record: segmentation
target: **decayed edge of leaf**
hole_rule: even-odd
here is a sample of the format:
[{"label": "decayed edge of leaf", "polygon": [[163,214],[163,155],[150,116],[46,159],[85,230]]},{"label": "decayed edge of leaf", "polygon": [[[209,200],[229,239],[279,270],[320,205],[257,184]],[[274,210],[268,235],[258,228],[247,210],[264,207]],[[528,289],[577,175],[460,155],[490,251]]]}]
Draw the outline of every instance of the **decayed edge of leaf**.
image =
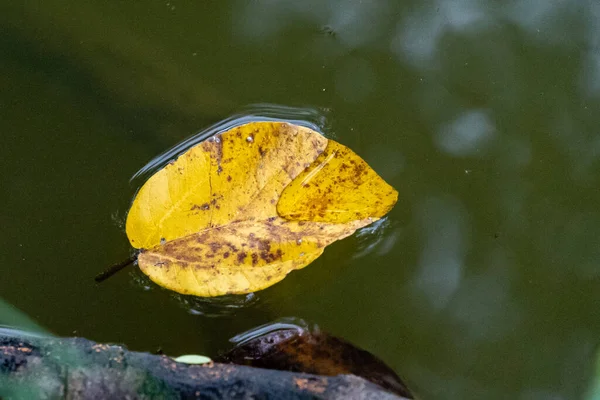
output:
[{"label": "decayed edge of leaf", "polygon": [[367,225],[373,221],[368,219],[342,224],[332,224],[315,222],[287,221],[278,217],[262,221],[242,221],[223,227],[213,228],[155,247],[140,254],[139,265],[143,272],[159,285],[183,294],[210,297],[228,294],[243,294],[263,289],[272,285],[283,279],[290,271],[304,267],[320,256],[326,246],[353,233],[357,229]]}]

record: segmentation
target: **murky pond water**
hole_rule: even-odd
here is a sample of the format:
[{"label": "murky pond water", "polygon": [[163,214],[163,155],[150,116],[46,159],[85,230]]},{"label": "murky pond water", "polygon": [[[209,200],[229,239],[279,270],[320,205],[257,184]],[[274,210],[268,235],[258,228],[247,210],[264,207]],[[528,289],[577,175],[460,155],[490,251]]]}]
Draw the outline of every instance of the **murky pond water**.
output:
[{"label": "murky pond water", "polygon": [[[371,351],[390,364],[423,399],[574,399],[584,390],[600,335],[600,189],[600,8],[597,2],[515,0],[502,3],[480,0],[382,1],[319,0],[298,2],[289,0],[200,2],[4,1],[0,5],[0,124],[3,201],[1,211],[0,297],[57,335],[81,335],[93,340],[123,343],[136,350],[153,351],[160,347],[166,354],[215,353],[227,347],[229,337],[284,316],[299,317]],[[306,110],[296,115],[357,152],[401,194],[398,204],[385,220],[327,248],[322,258],[273,287],[246,298],[217,303],[178,296],[156,287],[136,271],[124,272],[97,286],[93,276],[131,252],[123,228],[124,216],[143,177],[131,178],[153,159],[207,127],[247,111],[252,104],[265,104],[262,112],[287,115],[284,106]]]}]

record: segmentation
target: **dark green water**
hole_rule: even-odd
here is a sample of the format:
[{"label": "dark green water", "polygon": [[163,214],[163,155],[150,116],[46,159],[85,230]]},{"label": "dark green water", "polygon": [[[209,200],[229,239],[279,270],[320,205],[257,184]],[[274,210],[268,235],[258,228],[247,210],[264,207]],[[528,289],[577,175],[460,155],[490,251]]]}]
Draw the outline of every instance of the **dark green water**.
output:
[{"label": "dark green water", "polygon": [[[228,337],[284,316],[300,317],[366,348],[389,363],[423,399],[577,399],[584,390],[600,335],[600,58],[600,6],[591,0],[493,2],[481,0],[409,1],[291,0],[205,2],[11,1],[0,3],[0,185],[1,297],[56,334],[124,344],[135,350],[154,351],[160,346],[167,354],[214,353],[228,346]],[[355,150],[401,194],[397,206],[380,225],[330,246],[316,262],[261,293],[248,305],[216,318],[208,305],[187,301],[149,284],[135,272],[124,272],[99,285],[94,284],[95,274],[130,254],[122,223],[139,182],[130,178],[154,157],[201,130],[257,102],[310,109],[325,133]]]}]

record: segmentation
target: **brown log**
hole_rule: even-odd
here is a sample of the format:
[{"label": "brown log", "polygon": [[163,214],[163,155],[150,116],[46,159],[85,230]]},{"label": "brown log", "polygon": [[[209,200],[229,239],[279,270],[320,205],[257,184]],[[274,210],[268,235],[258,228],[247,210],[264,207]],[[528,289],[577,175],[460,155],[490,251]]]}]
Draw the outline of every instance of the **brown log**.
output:
[{"label": "brown log", "polygon": [[361,378],[351,375],[324,376],[217,363],[190,365],[176,362],[169,357],[129,351],[125,347],[97,343],[81,338],[61,338],[8,335],[4,329],[0,337],[0,398],[5,399],[201,399],[345,399],[396,400],[403,399]]}]

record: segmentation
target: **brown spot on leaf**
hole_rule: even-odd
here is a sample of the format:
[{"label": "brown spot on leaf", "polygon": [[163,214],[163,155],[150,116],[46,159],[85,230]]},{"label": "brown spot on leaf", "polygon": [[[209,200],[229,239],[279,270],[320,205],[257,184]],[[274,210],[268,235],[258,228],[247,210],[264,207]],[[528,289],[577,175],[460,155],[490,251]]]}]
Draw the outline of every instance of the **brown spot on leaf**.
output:
[{"label": "brown spot on leaf", "polygon": [[271,246],[269,241],[267,240],[261,239],[263,240],[259,240],[258,247],[261,251],[270,251]]},{"label": "brown spot on leaf", "polygon": [[247,253],[245,252],[239,252],[237,256],[237,261],[241,264],[243,263],[247,255]]},{"label": "brown spot on leaf", "polygon": [[223,156],[223,144],[221,139],[221,135],[217,136],[215,136],[216,152],[216,159],[218,167],[217,170],[217,174],[221,174],[222,170],[221,164]]},{"label": "brown spot on leaf", "polygon": [[192,263],[197,262],[202,259],[201,258],[200,256],[196,254],[192,254],[179,251],[179,247],[174,247],[174,250],[169,249],[165,249],[164,253],[169,254],[174,254],[178,262],[187,262]]},{"label": "brown spot on leaf", "polygon": [[192,206],[191,210],[208,210],[210,207],[209,203],[205,203],[201,205],[196,205],[196,204]]},{"label": "brown spot on leaf", "polygon": [[238,252],[238,248],[236,246],[229,242],[226,242],[225,245],[233,252]]},{"label": "brown spot on leaf", "polygon": [[198,244],[202,244],[206,243],[209,238],[209,234],[205,232],[196,236],[196,242],[200,243]]}]

